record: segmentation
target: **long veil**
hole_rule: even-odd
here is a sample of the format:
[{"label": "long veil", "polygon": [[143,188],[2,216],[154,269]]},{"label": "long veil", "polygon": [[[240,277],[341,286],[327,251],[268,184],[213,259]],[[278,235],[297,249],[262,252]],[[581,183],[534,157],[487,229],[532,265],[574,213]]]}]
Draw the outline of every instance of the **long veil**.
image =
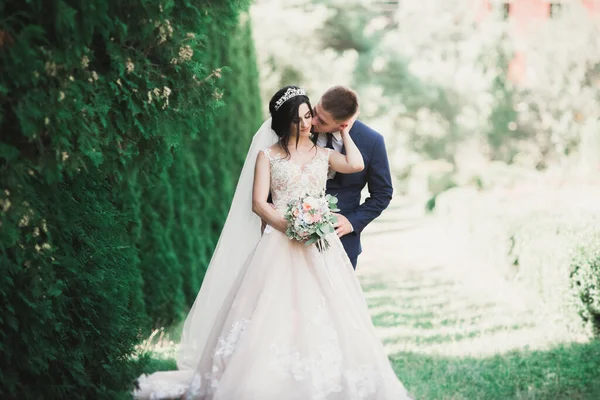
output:
[{"label": "long veil", "polygon": [[177,360],[179,370],[191,370],[195,369],[199,361],[218,313],[230,289],[236,280],[246,260],[256,246],[260,238],[260,218],[252,212],[252,193],[254,170],[257,157],[259,151],[277,142],[277,136],[271,128],[271,118],[268,118],[262,125],[254,136],[244,163],[229,212],[197,297],[186,319],[183,330]]},{"label": "long veil", "polygon": [[219,311],[246,261],[258,243],[260,236],[260,218],[252,212],[252,192],[255,163],[259,151],[276,143],[277,137],[271,126],[271,118],[268,118],[261,126],[254,136],[240,175],[228,215],[206,273],[200,290],[184,324],[177,360],[178,371],[157,371],[149,376],[143,375],[137,378],[137,387],[132,395],[137,399],[146,399],[182,396],[189,386],[194,372],[206,346],[208,338],[218,316]]}]

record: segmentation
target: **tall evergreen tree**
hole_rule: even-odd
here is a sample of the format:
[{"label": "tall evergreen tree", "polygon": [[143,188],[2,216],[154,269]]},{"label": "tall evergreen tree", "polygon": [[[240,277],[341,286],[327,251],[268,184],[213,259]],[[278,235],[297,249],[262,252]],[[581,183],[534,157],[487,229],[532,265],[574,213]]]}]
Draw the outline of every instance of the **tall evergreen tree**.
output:
[{"label": "tall evergreen tree", "polygon": [[[229,46],[226,36],[215,38],[209,28],[236,29],[243,3],[235,0],[190,2],[66,0],[8,1],[0,2],[0,256],[0,370],[0,397],[27,399],[125,399],[137,369],[130,356],[145,326],[177,318],[188,296],[184,296],[184,282],[197,285],[219,227],[231,190],[220,183],[237,176],[240,160],[221,164],[227,141],[216,129],[215,119],[223,84],[208,48]],[[183,220],[185,234],[193,236],[182,245],[179,234]],[[240,133],[239,146],[246,145],[249,133]],[[195,270],[187,266],[196,260]]]}]

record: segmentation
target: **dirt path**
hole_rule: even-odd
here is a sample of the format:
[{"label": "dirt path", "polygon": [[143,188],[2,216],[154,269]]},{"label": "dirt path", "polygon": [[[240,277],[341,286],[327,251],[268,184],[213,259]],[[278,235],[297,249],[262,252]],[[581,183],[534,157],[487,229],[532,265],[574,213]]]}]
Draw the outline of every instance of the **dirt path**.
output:
[{"label": "dirt path", "polygon": [[576,340],[567,332],[522,288],[507,282],[491,269],[479,264],[469,256],[469,250],[463,239],[454,235],[446,222],[438,217],[425,216],[419,203],[415,205],[396,199],[382,217],[368,227],[363,240],[364,251],[359,260],[358,274],[366,294],[374,321],[389,353],[406,352],[452,356],[487,356],[515,349],[545,349],[557,343]]}]

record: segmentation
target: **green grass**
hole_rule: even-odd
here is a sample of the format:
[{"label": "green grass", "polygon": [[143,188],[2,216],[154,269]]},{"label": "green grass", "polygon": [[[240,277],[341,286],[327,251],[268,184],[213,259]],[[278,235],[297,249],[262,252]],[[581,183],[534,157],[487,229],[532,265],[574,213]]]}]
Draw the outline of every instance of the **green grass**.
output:
[{"label": "green grass", "polygon": [[[417,267],[411,271],[400,271],[392,280],[389,276],[368,275],[361,278],[374,323],[382,333],[383,343],[391,354],[390,358],[397,374],[414,398],[420,400],[476,400],[513,399],[517,400],[600,399],[600,341],[585,343],[571,343],[566,336],[546,338],[544,329],[552,329],[552,325],[539,316],[539,310],[532,308],[516,312],[503,302],[493,301],[485,296],[477,298],[469,295],[460,282],[443,279],[454,274],[452,270],[421,271]],[[488,343],[501,349],[511,349],[498,351],[486,349]],[[535,344],[535,350],[522,345],[523,342]]]},{"label": "green grass", "polygon": [[600,399],[600,342],[565,345],[546,351],[514,351],[504,354],[485,358],[436,356],[413,353],[397,353],[390,357],[397,374],[416,399],[440,400],[471,399],[484,400],[503,399],[546,399],[550,400],[567,399]]},{"label": "green grass", "polygon": [[137,352],[136,356],[140,361],[140,370],[139,374],[150,374],[157,371],[177,370],[176,359],[177,343],[179,343],[183,328],[184,320],[179,323],[170,327],[152,332],[137,348]]}]

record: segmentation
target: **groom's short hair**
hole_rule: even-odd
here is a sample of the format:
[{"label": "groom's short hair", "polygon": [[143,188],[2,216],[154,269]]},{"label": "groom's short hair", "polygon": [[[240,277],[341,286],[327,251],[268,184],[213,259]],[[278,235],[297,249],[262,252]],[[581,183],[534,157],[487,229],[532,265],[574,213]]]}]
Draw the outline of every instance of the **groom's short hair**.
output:
[{"label": "groom's short hair", "polygon": [[358,96],[352,89],[339,85],[330,88],[323,94],[320,101],[321,105],[327,112],[331,114],[334,119],[339,122],[347,120],[356,114],[358,110]]}]

